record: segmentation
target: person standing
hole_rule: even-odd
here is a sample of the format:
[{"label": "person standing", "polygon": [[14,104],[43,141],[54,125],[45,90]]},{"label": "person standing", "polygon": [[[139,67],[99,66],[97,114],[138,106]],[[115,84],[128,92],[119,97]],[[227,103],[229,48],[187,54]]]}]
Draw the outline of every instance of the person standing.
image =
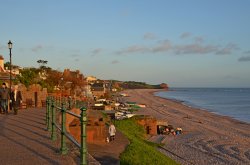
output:
[{"label": "person standing", "polygon": [[109,127],[109,131],[110,141],[113,141],[115,138],[116,129],[114,125],[111,123]]},{"label": "person standing", "polygon": [[0,91],[0,95],[1,101],[0,100],[1,104],[1,107],[3,111],[3,113],[9,114],[8,113],[8,101],[10,97],[10,92],[5,83],[2,83],[2,87]]},{"label": "person standing", "polygon": [[10,97],[11,96],[10,100],[11,99],[12,108],[14,109],[14,114],[17,115],[18,109],[19,109],[22,102],[22,95],[20,90],[18,90],[18,85],[15,85],[14,88],[13,92],[12,90]]}]

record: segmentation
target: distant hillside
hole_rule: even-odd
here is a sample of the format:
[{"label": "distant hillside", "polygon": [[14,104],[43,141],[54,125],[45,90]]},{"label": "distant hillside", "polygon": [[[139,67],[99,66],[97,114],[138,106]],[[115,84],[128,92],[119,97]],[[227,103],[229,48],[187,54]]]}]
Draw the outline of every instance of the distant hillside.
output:
[{"label": "distant hillside", "polygon": [[120,82],[119,86],[123,88],[124,89],[165,89],[163,88],[167,89],[168,87],[168,85],[164,83],[157,85],[151,85],[144,82],[127,81],[126,81],[124,82]]}]

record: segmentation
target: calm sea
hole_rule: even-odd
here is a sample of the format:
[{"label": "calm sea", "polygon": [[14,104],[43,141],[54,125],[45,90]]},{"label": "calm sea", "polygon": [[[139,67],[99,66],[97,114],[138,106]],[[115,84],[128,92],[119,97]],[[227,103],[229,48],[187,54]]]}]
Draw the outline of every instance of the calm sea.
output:
[{"label": "calm sea", "polygon": [[156,96],[182,101],[185,104],[194,107],[199,108],[218,114],[232,117],[238,120],[243,121],[250,123],[250,88],[173,88],[168,91],[160,92],[156,93]]}]

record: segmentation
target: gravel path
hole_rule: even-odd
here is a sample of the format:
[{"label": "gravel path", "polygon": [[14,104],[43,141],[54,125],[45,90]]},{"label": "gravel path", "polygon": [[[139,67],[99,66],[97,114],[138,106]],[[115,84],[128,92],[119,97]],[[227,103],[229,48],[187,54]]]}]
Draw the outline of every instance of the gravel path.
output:
[{"label": "gravel path", "polygon": [[51,141],[49,132],[45,130],[45,109],[35,109],[31,109],[19,110],[18,115],[14,115],[11,111],[8,115],[4,114],[0,114],[0,164],[7,165],[45,165],[49,164],[58,165],[72,165],[76,164],[74,158],[68,154],[63,156],[59,154],[59,145]]}]

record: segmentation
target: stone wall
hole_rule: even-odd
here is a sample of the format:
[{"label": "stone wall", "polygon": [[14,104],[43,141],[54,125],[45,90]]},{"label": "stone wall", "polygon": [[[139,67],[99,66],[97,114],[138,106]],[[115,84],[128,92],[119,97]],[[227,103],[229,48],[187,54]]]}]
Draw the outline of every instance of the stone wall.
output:
[{"label": "stone wall", "polygon": [[[87,125],[87,142],[90,143],[105,143],[106,137],[108,136],[108,132],[104,121],[102,116],[99,111],[88,110],[87,113],[88,118]],[[66,115],[66,129],[79,143],[80,141],[80,120],[75,117],[71,115],[67,114]],[[70,111],[76,114],[80,114],[80,110],[76,108],[75,108]]]},{"label": "stone wall", "polygon": [[48,94],[47,92],[47,88],[43,88],[38,84],[34,84],[30,86],[28,87],[30,88],[27,88],[23,85],[19,85],[19,90],[21,91],[22,95],[23,104],[27,104],[27,101],[30,100],[32,101],[32,106],[35,107],[42,107],[45,101]]},{"label": "stone wall", "polygon": [[138,124],[142,125],[146,131],[147,134],[152,135],[157,135],[157,120],[154,118],[150,116],[141,116],[137,118],[137,120]]}]

